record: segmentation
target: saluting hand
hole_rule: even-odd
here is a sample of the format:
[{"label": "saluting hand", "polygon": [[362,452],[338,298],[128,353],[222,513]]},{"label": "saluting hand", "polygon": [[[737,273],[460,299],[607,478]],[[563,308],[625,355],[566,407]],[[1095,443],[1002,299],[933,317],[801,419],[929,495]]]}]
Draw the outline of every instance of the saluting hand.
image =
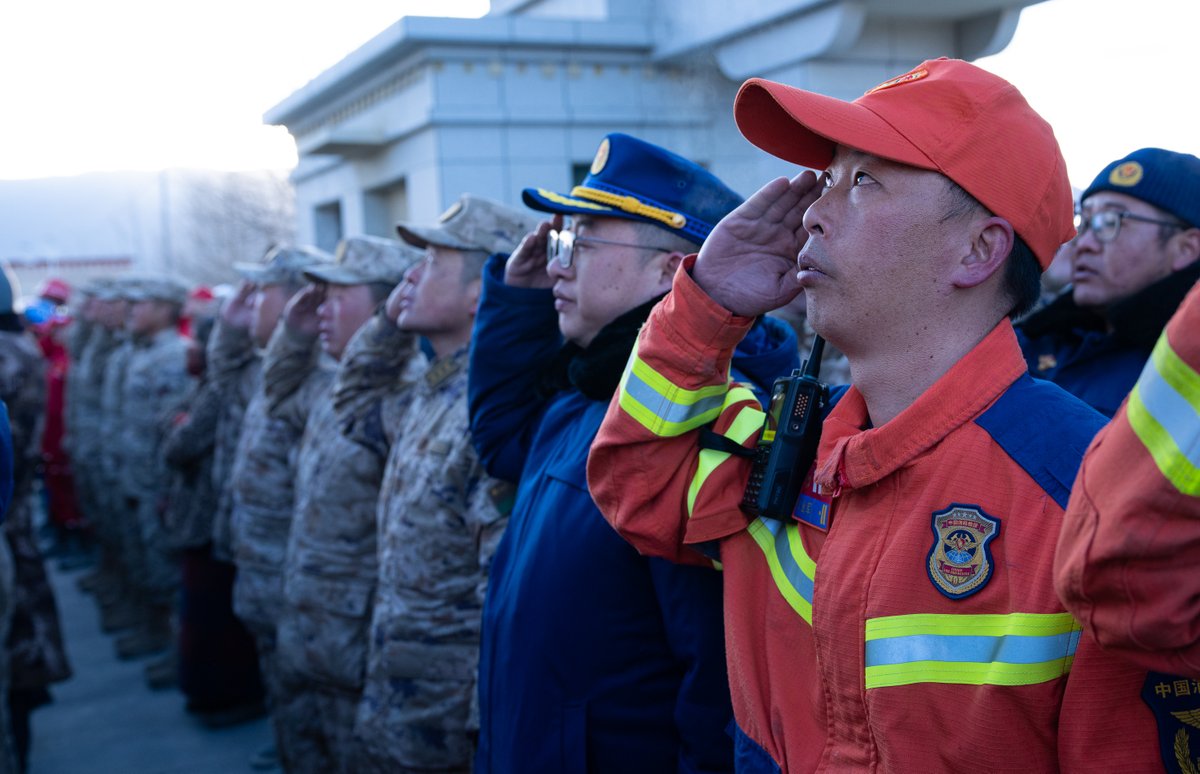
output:
[{"label": "saluting hand", "polygon": [[506,263],[504,278],[506,285],[517,287],[538,288],[551,288],[555,282],[547,273],[547,243],[549,230],[562,230],[563,218],[562,214],[557,214],[550,220],[541,222],[535,230],[526,235],[515,251],[511,254]]},{"label": "saluting hand", "polygon": [[242,280],[239,284],[235,293],[225,304],[221,311],[221,319],[233,328],[244,329],[249,329],[253,321],[254,312],[252,298],[257,286],[248,280]]},{"label": "saluting hand", "polygon": [[797,279],[797,255],[808,237],[802,222],[805,211],[820,196],[821,188],[814,172],[806,171],[791,179],[778,178],[770,182],[721,220],[705,241],[692,271],[693,279],[712,299],[737,316],[754,317],[785,305],[802,291]]},{"label": "saluting hand", "polygon": [[298,334],[314,337],[318,334],[319,324],[317,309],[324,300],[325,294],[325,284],[314,284],[308,285],[290,299],[284,310],[284,318],[287,328]]}]

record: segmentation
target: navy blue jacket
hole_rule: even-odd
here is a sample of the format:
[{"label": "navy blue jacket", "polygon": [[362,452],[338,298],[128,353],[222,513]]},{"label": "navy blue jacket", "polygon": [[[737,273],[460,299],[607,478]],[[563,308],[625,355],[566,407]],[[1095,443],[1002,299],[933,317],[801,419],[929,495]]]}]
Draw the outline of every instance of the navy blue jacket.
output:
[{"label": "navy blue jacket", "polygon": [[[487,267],[473,339],[469,387],[472,434],[481,459],[491,475],[519,483],[514,510],[491,569],[484,612],[479,682],[481,725],[476,771],[482,774],[534,774],[538,772],[688,772],[732,770],[732,746],[725,730],[732,717],[725,667],[720,573],[706,568],[680,566],[638,555],[603,519],[587,490],[585,460],[609,403],[569,388],[539,399],[539,375],[562,347],[551,291],[504,286],[502,256],[493,256]],[[786,326],[770,319],[754,329],[745,346],[758,352],[735,359],[735,365],[768,389],[773,378],[797,366],[796,339]]]},{"label": "navy blue jacket", "polygon": [[1113,416],[1136,382],[1162,330],[1200,275],[1199,262],[1174,273],[1110,307],[1104,315],[1075,306],[1070,288],[1044,308],[1031,314],[1016,326],[1019,341],[1032,375],[1055,383],[1109,418]]}]

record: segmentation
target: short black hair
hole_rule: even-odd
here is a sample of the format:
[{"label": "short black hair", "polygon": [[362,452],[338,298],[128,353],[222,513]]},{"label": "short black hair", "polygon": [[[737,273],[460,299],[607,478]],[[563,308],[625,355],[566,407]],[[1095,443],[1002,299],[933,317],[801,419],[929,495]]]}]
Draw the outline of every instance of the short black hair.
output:
[{"label": "short black hair", "polygon": [[[1014,241],[1005,262],[1003,278],[1004,289],[1012,304],[1007,316],[1015,320],[1033,307],[1040,297],[1042,267],[1031,249],[1021,236],[1014,232]],[[995,215],[954,181],[946,178],[949,203],[943,222],[979,211],[990,217]]]}]

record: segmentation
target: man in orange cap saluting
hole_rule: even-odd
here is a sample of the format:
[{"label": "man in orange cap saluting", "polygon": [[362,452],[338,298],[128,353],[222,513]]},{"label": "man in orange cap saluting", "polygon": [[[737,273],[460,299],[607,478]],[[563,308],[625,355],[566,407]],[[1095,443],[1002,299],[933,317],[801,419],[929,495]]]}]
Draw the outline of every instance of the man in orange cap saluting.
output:
[{"label": "man in orange cap saluting", "polygon": [[[1039,273],[1072,233],[1072,196],[1054,132],[1012,85],[966,62],[939,58],[884,83],[850,103],[756,78],[743,85],[734,108],[739,128],[750,141],[778,157],[818,170],[770,182],[720,223],[697,255],[684,260],[668,296],[650,315],[590,455],[588,484],[605,517],[644,553],[686,559],[689,548],[718,552],[724,571],[726,637],[740,770],[747,771],[884,771],[1152,769],[1160,765],[1153,714],[1138,700],[1145,673],[1102,654],[1061,604],[1054,591],[1052,565],[1057,534],[1080,455],[1104,419],[1061,389],[1029,378],[1010,320],[1036,299]],[[826,415],[815,464],[790,473],[806,482],[789,516],[747,515],[739,506],[754,462],[735,447],[755,448],[765,415],[740,387],[726,384],[730,354],[754,317],[789,302],[803,289],[813,329],[848,356],[853,383]]]}]

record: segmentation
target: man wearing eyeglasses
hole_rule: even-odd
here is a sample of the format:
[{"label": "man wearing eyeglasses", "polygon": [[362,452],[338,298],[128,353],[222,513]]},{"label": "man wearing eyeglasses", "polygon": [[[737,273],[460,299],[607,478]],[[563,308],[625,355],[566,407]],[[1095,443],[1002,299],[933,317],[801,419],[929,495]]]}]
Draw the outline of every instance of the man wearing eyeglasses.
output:
[{"label": "man wearing eyeglasses", "polygon": [[1143,148],[1106,166],[1082,195],[1071,269],[1071,287],[1045,308],[1029,316],[1017,330],[1032,374],[1054,382],[1111,418],[1133,386],[1166,323],[1200,275],[1200,158],[1157,148]]},{"label": "man wearing eyeglasses", "polygon": [[[708,566],[683,566],[641,556],[606,524],[588,492],[585,469],[588,452],[643,321],[667,290],[684,255],[696,251],[719,220],[742,199],[698,164],[623,133],[605,136],[585,180],[566,195],[543,189],[525,189],[525,204],[554,216],[528,235],[511,257],[494,256],[486,267],[468,374],[473,441],[489,474],[519,484],[509,524],[493,561],[484,609],[479,683],[480,733],[476,769],[479,773],[724,771],[733,768],[732,746],[725,730],[732,716],[724,663],[720,575]],[[764,385],[796,365],[796,340],[784,323],[771,319],[759,322],[734,362],[735,377]]]}]

